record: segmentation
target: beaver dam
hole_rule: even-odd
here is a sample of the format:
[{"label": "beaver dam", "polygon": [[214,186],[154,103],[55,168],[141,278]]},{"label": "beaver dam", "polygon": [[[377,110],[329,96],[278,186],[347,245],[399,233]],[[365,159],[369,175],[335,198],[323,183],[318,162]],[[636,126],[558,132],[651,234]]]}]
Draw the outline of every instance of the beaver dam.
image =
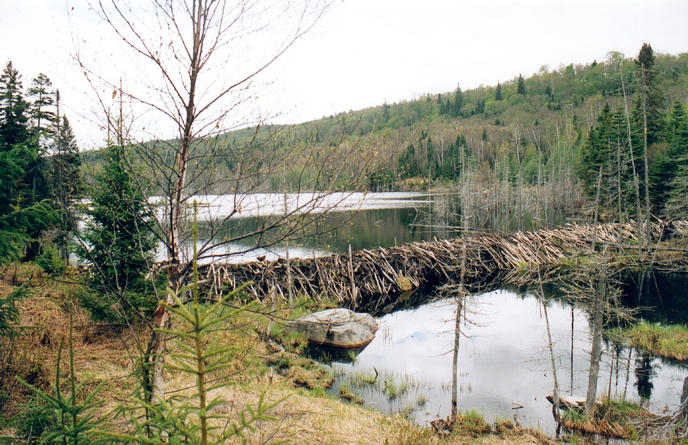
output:
[{"label": "beaver dam", "polygon": [[[534,271],[552,270],[571,263],[575,258],[591,254],[592,242],[595,238],[598,251],[606,247],[619,250],[626,249],[636,260],[642,257],[635,223],[622,224],[614,223],[594,226],[573,224],[562,228],[507,234],[480,234],[459,238],[412,243],[396,247],[357,250],[325,257],[299,258],[290,260],[260,261],[238,264],[213,264],[202,267],[201,275],[214,291],[237,287],[243,283],[252,282],[247,291],[258,299],[274,294],[286,299],[289,294],[307,294],[316,299],[326,296],[350,308],[379,314],[393,308],[417,289],[458,282],[462,262],[465,258],[464,282],[471,292],[489,289],[500,282],[523,283],[531,278]],[[684,266],[685,254],[669,249],[653,249],[663,255],[652,255],[650,259],[655,268],[673,269]],[[688,232],[688,221],[652,224],[651,233],[655,241],[671,236],[685,237]]]}]

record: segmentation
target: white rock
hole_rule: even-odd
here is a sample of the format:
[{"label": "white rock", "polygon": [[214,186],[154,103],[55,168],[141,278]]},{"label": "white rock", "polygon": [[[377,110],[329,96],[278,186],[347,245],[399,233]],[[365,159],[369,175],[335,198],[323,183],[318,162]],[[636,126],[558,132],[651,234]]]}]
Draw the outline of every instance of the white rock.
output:
[{"label": "white rock", "polygon": [[365,346],[373,340],[378,327],[377,321],[368,313],[356,313],[348,309],[338,308],[313,313],[287,323],[287,328],[304,334],[312,343],[344,348],[355,348]]}]

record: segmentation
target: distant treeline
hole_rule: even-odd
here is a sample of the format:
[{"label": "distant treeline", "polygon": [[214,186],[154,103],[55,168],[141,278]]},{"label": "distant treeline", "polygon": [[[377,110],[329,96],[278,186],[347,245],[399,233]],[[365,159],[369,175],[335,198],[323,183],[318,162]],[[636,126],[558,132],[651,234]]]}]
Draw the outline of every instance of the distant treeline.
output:
[{"label": "distant treeline", "polygon": [[[600,165],[604,166],[602,173],[602,217],[612,219],[610,211],[621,218],[634,218],[638,208],[637,202],[646,203],[645,153],[647,157],[648,185],[652,215],[662,215],[684,211],[677,199],[685,185],[685,105],[688,100],[688,53],[677,55],[655,55],[647,43],[634,59],[617,52],[610,52],[604,61],[581,65],[569,65],[553,69],[543,66],[535,74],[465,91],[458,87],[452,92],[424,96],[418,99],[338,114],[299,125],[254,127],[231,132],[207,142],[207,149],[211,151],[218,145],[236,146],[243,157],[255,155],[258,160],[265,152],[303,152],[302,160],[291,155],[292,162],[275,171],[261,187],[267,192],[318,187],[319,178],[327,177],[327,171],[312,171],[307,167],[314,153],[332,157],[330,162],[343,180],[360,173],[359,165],[362,161],[373,167],[360,188],[377,191],[435,187],[453,187],[468,172],[473,183],[492,198],[498,195],[505,213],[517,203],[526,219],[541,218],[546,214],[563,213],[592,200]],[[519,202],[533,197],[523,195],[523,188],[539,187],[538,193],[550,208],[532,208]],[[101,156],[98,152],[83,153],[86,177],[90,177]],[[228,157],[225,163],[214,167],[227,177],[233,176],[236,161]],[[160,145],[164,157],[164,143],[147,142]],[[230,190],[209,190],[216,193],[224,193]],[[647,126],[647,141],[643,137]]]}]

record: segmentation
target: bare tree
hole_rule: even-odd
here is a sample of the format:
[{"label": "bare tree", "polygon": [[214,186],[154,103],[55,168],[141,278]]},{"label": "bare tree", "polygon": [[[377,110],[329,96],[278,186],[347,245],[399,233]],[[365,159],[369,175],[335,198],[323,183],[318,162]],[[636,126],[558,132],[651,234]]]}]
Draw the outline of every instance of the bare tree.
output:
[{"label": "bare tree", "polygon": [[[619,64],[619,71],[623,96],[624,109],[624,113],[626,124],[626,131],[629,154],[629,158],[631,161],[632,172],[636,198],[636,206],[637,232],[640,236],[642,232],[642,224],[643,218],[641,209],[639,180],[635,163],[635,156],[632,141],[632,133],[630,120],[627,102],[627,98],[624,80],[622,60]],[[647,220],[649,223],[649,216]]]},{"label": "bare tree", "polygon": [[[244,251],[270,245],[313,224],[315,210],[319,214],[328,213],[323,199],[336,188],[348,189],[353,185],[338,178],[361,178],[360,171],[342,171],[344,163],[337,163],[338,150],[285,150],[277,138],[289,135],[264,125],[265,116],[253,113],[252,105],[260,89],[263,73],[310,30],[330,5],[327,0],[308,0],[277,2],[257,0],[157,0],[129,3],[112,0],[99,0],[91,5],[131,58],[131,68],[121,84],[122,73],[97,69],[82,56],[78,57],[79,63],[98,96],[104,112],[108,109],[109,91],[126,99],[135,117],[126,133],[133,136],[126,141],[131,150],[130,166],[144,165],[146,174],[137,174],[136,179],[145,196],[156,203],[155,224],[167,256],[166,276],[168,289],[163,299],[168,304],[173,304],[172,295],[180,290],[191,269],[189,256],[183,249],[189,238],[187,209],[198,196],[209,193],[231,194],[233,203],[222,213],[216,214],[207,209],[204,238],[198,247],[198,260],[209,261],[225,256],[230,242],[251,240]],[[288,167],[295,178],[292,191],[303,192],[306,182],[312,192],[303,199],[296,199],[292,207],[247,233],[218,238],[229,218],[245,211],[252,192],[265,191],[271,177],[280,175]],[[149,371],[148,389],[151,400],[162,400],[164,396],[163,366],[166,340],[159,330],[170,327],[170,312],[160,305],[153,317],[153,330],[145,355]],[[243,128],[237,139],[227,136],[227,131]]]}]

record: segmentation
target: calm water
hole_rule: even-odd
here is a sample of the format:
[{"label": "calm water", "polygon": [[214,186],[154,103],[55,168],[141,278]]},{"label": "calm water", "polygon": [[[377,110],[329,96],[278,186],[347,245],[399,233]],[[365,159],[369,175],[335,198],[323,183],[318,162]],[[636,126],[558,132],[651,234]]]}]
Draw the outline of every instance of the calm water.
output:
[{"label": "calm water", "polygon": [[[308,257],[347,252],[350,245],[352,249],[384,247],[455,236],[454,232],[443,227],[457,223],[455,213],[446,205],[447,196],[436,196],[420,193],[360,193],[348,194],[340,193],[329,195],[311,205],[303,204],[313,199],[312,194],[287,194],[286,207],[289,212],[299,207],[313,211],[317,218],[303,230],[298,231],[289,237],[288,246],[290,257]],[[232,239],[259,229],[284,213],[285,196],[277,194],[249,195],[247,202],[233,203],[231,195],[205,198],[206,205],[200,207],[199,221],[207,221],[201,227],[201,244],[207,239],[211,220],[226,215],[234,208],[241,207],[242,211],[226,221],[216,235],[215,240]],[[277,231],[260,237],[260,242],[271,244],[267,247],[253,248],[259,241],[257,236],[230,243],[228,247],[217,250],[213,253],[242,252],[228,257],[229,262],[251,261],[262,255],[270,260],[286,256],[286,245],[284,241],[272,242],[282,236]],[[191,245],[187,244],[186,249],[190,256]]]},{"label": "calm water", "polygon": [[[475,409],[491,421],[497,418],[516,418],[525,425],[536,426],[553,435],[555,427],[550,404],[544,397],[552,393],[553,381],[544,318],[537,299],[529,294],[521,296],[504,289],[472,297],[468,304],[468,324],[462,327],[464,334],[460,340],[458,367],[459,410]],[[455,305],[453,300],[444,300],[421,306],[415,309],[396,312],[379,319],[380,329],[374,341],[358,355],[353,363],[334,362],[333,366],[337,378],[331,392],[336,395],[341,384],[348,384],[354,393],[365,399],[365,404],[387,413],[405,412],[420,423],[449,415],[451,407],[452,350],[454,342],[454,323]],[[660,411],[667,406],[672,409],[678,405],[683,380],[688,374],[687,368],[606,343],[599,376],[598,396],[608,393],[611,367],[611,396],[638,401],[645,399],[652,411]],[[571,353],[572,331],[572,308],[554,300],[548,307],[561,393],[585,396],[590,347],[588,318],[581,310],[573,309],[573,357]],[[360,383],[360,376],[374,377],[376,368],[379,374],[376,384]],[[397,387],[397,396],[389,397],[390,383]]]}]

